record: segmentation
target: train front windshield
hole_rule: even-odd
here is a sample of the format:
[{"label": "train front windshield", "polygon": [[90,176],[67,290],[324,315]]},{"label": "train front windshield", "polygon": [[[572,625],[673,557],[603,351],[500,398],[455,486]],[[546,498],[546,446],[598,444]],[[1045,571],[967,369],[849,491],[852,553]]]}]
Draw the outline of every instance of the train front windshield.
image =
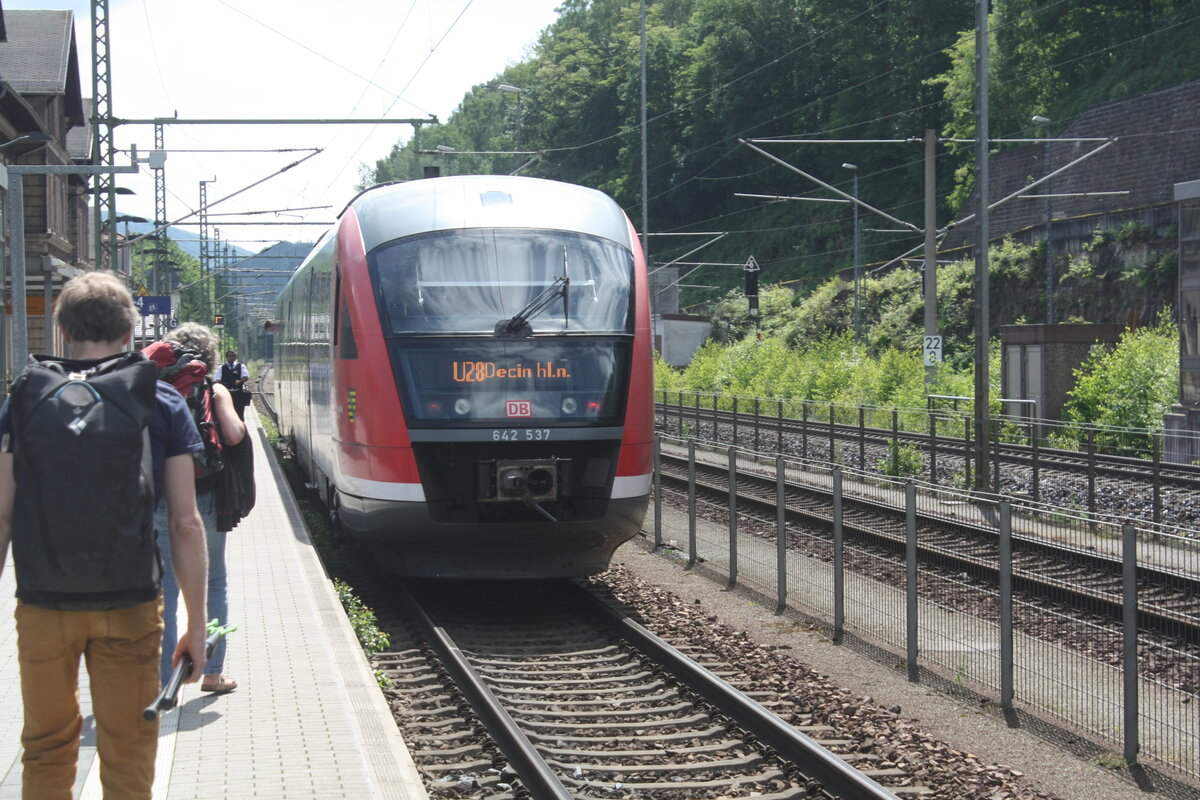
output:
[{"label": "train front windshield", "polygon": [[623,418],[633,327],[632,301],[633,264],[631,252],[611,241],[560,231],[497,229],[429,233],[390,243],[372,253],[371,267],[384,329],[409,423],[417,427],[477,426],[615,425]]},{"label": "train front windshield", "polygon": [[439,232],[408,238],[382,247],[372,256],[391,334],[464,333],[492,333],[499,322],[511,319],[549,290],[559,293],[541,311],[527,319],[533,333],[633,333],[630,294],[632,282],[632,254],[613,242],[572,233],[530,230],[500,229]]}]

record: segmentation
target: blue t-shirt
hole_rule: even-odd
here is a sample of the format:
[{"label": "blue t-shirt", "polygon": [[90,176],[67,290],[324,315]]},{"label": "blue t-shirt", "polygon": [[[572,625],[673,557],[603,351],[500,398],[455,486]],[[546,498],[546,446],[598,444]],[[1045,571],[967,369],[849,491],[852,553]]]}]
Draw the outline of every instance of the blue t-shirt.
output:
[{"label": "blue t-shirt", "polygon": [[[205,449],[204,445],[184,399],[172,386],[161,381],[156,381],[156,408],[149,421],[156,503],[162,501],[166,458]],[[7,442],[6,452],[12,452],[11,422],[9,398],[5,398],[3,406],[0,410],[0,441]]]}]

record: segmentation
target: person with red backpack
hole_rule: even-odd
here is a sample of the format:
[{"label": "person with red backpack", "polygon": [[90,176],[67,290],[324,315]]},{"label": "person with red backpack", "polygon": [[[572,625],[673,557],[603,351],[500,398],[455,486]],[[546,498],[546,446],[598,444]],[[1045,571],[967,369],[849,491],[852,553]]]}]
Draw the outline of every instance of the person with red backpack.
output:
[{"label": "person with red backpack", "polygon": [[73,357],[32,356],[0,412],[0,572],[11,540],[17,583],[17,644],[23,707],[23,798],[71,799],[83,722],[78,695],[80,659],[86,653],[104,798],[151,799],[158,742],[158,723],[143,719],[142,710],[158,693],[162,621],[161,564],[154,540],[154,505],[164,500],[174,567],[188,612],[187,632],[172,653],[177,662],[187,655],[198,665],[205,663],[205,533],[195,504],[191,452],[203,446],[182,400],[156,381],[156,370],[140,354],[125,352],[139,314],[125,285],[110,273],[88,272],[67,282],[56,303],[57,323]]},{"label": "person with red backpack", "polygon": [[[204,452],[196,454],[195,474],[196,498],[205,529],[209,561],[207,603],[209,616],[223,626],[228,624],[228,599],[225,554],[228,526],[218,524],[218,482],[224,469],[221,451],[239,445],[246,436],[245,423],[238,418],[234,402],[228,390],[210,377],[216,366],[218,339],[213,331],[197,323],[184,323],[142,352],[159,367],[159,380],[171,384],[185,398],[205,442]],[[224,676],[225,643],[223,637],[208,658],[201,687],[201,691],[225,694],[237,689],[237,681]],[[177,600],[174,578],[169,569],[164,573],[164,647],[172,646],[175,635],[174,616]],[[164,659],[161,666],[161,679],[165,683],[170,675],[172,665]],[[164,549],[170,545],[163,536],[163,527],[156,522],[160,544]]]}]

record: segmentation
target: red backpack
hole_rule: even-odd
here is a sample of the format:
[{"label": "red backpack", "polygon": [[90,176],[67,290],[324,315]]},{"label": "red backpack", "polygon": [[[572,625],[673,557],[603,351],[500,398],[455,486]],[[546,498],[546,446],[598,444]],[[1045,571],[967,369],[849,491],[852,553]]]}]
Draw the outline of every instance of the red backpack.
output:
[{"label": "red backpack", "polygon": [[158,379],[171,385],[184,397],[205,446],[204,450],[194,453],[197,482],[209,478],[224,469],[221,438],[213,414],[212,380],[207,376],[207,369],[199,354],[173,342],[160,341],[147,346],[143,351],[144,355],[158,367]]}]

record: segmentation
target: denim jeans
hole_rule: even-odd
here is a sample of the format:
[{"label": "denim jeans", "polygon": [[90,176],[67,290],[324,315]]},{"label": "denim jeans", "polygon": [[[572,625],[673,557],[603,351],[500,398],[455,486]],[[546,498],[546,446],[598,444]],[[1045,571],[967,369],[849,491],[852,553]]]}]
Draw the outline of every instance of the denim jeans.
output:
[{"label": "denim jeans", "polygon": [[[227,532],[217,531],[215,490],[196,495],[197,505],[204,524],[208,556],[207,621],[215,618],[220,626],[228,623],[227,576],[225,554]],[[164,625],[161,666],[162,682],[166,683],[171,673],[171,661],[177,642],[178,631],[177,620],[179,590],[171,559],[167,514],[164,503],[159,505],[155,515],[156,538],[164,563],[163,590],[164,605],[163,609]],[[204,670],[205,675],[222,675],[226,645],[222,636],[216,644]]]},{"label": "denim jeans", "polygon": [[18,603],[15,613],[24,715],[22,796],[27,800],[72,800],[82,725],[78,686],[80,656],[84,657],[89,673],[103,797],[150,800],[155,770],[158,723],[144,720],[141,713],[153,700],[160,688],[154,670],[161,640],[161,601],[155,601],[108,611],[59,611]]}]

